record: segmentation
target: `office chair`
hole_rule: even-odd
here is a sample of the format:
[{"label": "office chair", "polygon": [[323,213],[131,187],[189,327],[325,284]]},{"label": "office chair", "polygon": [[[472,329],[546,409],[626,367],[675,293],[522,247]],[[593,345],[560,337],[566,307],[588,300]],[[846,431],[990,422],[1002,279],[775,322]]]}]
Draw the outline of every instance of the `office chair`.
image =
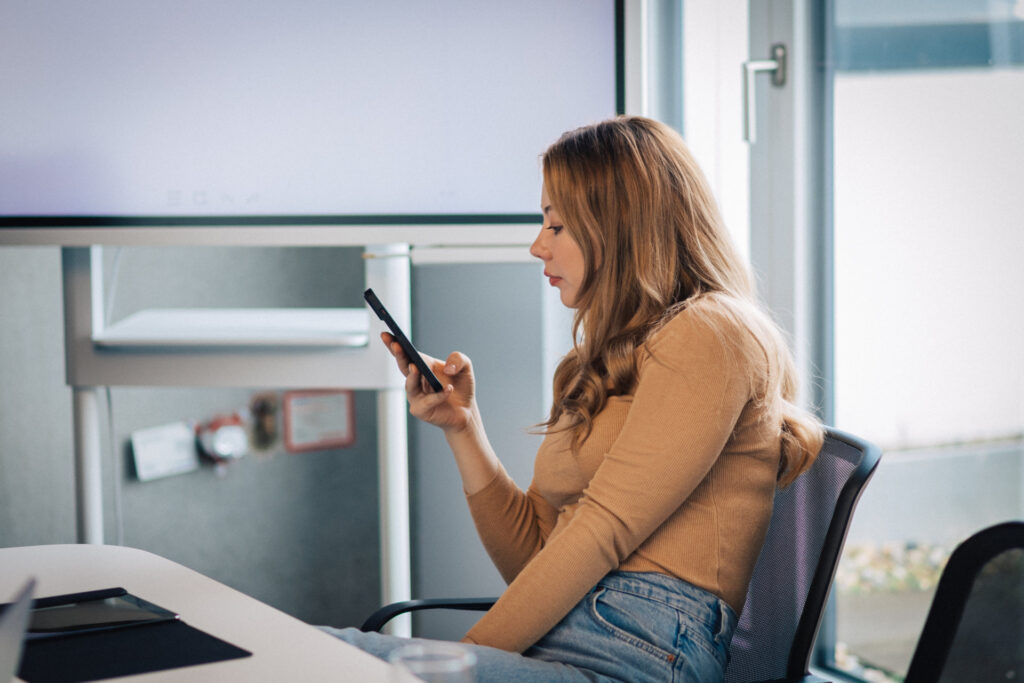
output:
[{"label": "office chair", "polygon": [[927,683],[973,681],[1008,681],[1024,679],[1024,521],[1014,521],[991,526],[973,535],[955,549],[942,572],[921,636],[916,647],[904,683]]},{"label": "office chair", "polygon": [[813,466],[789,487],[778,492],[767,536],[752,577],[746,600],[730,649],[730,659],[725,678],[727,683],[757,681],[811,682],[824,680],[809,673],[812,647],[822,621],[831,587],[856,504],[880,460],[881,452],[876,446],[838,430],[828,429],[823,447]]},{"label": "office chair", "polygon": [[[791,486],[776,493],[774,508],[765,543],[754,571],[744,608],[732,642],[726,682],[768,681],[809,682],[823,680],[808,673],[811,649],[819,627],[855,506],[864,488],[878,464],[881,454],[876,446],[837,430],[829,429],[822,449],[814,465]],[[414,600],[391,604],[377,610],[361,625],[363,631],[378,631],[393,617],[406,612],[438,608],[487,611],[496,598]]]}]

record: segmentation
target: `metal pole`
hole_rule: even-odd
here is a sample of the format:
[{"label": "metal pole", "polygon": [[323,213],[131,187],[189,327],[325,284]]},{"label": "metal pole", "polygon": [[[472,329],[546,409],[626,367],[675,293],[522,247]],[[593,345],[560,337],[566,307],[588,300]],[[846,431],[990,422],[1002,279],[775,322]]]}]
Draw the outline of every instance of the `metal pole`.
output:
[{"label": "metal pole", "polygon": [[[411,599],[411,562],[407,406],[402,378],[391,358],[381,346],[380,351],[389,367],[384,372],[393,378],[378,393],[377,404],[380,538],[381,554],[381,597],[384,604]],[[375,290],[400,326],[411,336],[411,273],[408,244],[367,246],[366,283]],[[388,630],[392,635],[411,636],[411,616],[403,615],[389,622]],[[371,335],[370,344],[381,344],[375,335]]]},{"label": "metal pole", "polygon": [[97,388],[92,387],[72,387],[74,435],[77,538],[79,543],[102,544],[104,532],[103,516],[101,450],[99,405]]}]

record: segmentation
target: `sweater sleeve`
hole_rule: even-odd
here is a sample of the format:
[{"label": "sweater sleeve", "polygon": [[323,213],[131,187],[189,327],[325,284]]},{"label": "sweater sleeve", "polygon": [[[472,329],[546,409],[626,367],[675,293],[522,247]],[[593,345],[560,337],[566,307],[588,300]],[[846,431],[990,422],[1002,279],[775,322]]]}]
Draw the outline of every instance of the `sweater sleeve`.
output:
[{"label": "sweater sleeve", "polygon": [[466,641],[513,651],[524,651],[560,621],[604,575],[613,570],[679,508],[707,474],[723,450],[750,395],[750,378],[743,354],[726,340],[735,329],[709,324],[701,315],[685,310],[668,323],[649,343],[651,354],[641,367],[636,391],[624,426],[584,491],[579,507],[565,528],[553,536],[516,577],[499,601],[467,634]]},{"label": "sweater sleeve", "polygon": [[480,538],[492,561],[506,582],[511,583],[521,570],[539,551],[554,525],[557,513],[543,498],[532,489],[524,493],[502,469],[485,488],[467,497],[470,511]]}]

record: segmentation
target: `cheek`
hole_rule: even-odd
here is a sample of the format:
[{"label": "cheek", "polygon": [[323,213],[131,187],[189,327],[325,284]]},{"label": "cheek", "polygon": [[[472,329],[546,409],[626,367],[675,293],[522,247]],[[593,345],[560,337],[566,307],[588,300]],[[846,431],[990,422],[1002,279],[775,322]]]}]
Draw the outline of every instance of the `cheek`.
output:
[{"label": "cheek", "polygon": [[576,276],[577,280],[581,282],[586,271],[584,255],[577,247],[572,254],[572,270]]}]

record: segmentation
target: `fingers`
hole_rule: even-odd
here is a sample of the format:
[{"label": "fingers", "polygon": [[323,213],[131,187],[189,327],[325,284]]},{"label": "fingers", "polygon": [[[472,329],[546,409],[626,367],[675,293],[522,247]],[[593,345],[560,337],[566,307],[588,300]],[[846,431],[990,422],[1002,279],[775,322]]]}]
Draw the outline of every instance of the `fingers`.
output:
[{"label": "fingers", "polygon": [[[431,401],[430,407],[439,406],[454,389],[451,381],[464,381],[467,376],[471,387],[473,382],[471,361],[469,357],[457,351],[451,353],[444,362],[423,354],[424,360],[442,382],[443,387],[441,391],[435,392],[421,373],[410,360],[400,345],[390,333],[382,332],[380,338],[395,359],[399,369],[406,378],[405,389],[410,400],[424,396],[433,396],[436,400]],[[463,373],[463,380],[457,377]]]},{"label": "fingers", "polygon": [[392,335],[386,332],[382,332],[380,336],[382,341],[385,345],[391,354],[397,358],[405,355],[400,344],[395,339]]},{"label": "fingers", "polygon": [[453,387],[450,384],[442,385],[442,390],[438,392],[434,391],[431,385],[423,375],[417,366],[410,364],[408,367],[408,372],[405,385],[407,393],[419,393],[431,395],[444,393]]},{"label": "fingers", "polygon": [[410,412],[416,417],[423,419],[435,408],[444,403],[453,390],[453,386],[449,384],[444,387],[442,391],[434,392],[415,366],[410,366],[405,386],[410,405]]},{"label": "fingers", "polygon": [[408,377],[409,373],[410,362],[400,344],[394,338],[390,333],[384,332],[380,336],[388,350],[395,359],[402,374]]},{"label": "fingers", "polygon": [[443,373],[449,376],[454,376],[464,371],[471,370],[471,362],[469,357],[457,351],[450,353],[444,364]]},{"label": "fingers", "polygon": [[426,393],[422,378],[416,367],[412,365],[408,365],[404,371],[406,374],[405,389],[410,400],[418,395]]}]

